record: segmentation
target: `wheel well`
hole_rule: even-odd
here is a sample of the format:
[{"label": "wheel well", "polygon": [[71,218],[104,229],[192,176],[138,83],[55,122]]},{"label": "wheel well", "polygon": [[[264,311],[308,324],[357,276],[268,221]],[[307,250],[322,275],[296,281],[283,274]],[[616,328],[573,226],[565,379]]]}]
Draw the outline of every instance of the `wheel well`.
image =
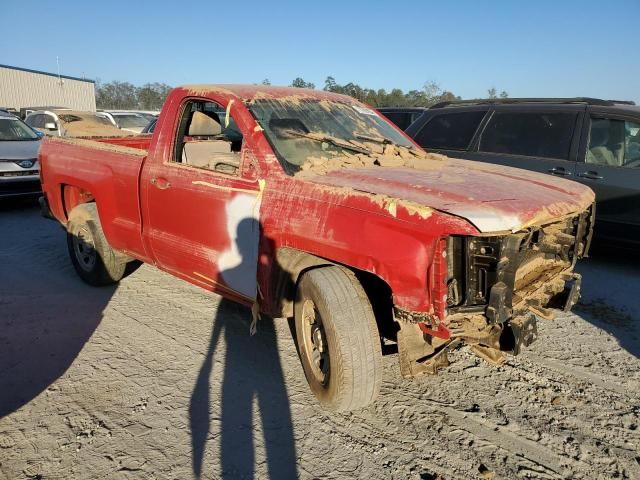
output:
[{"label": "wheel well", "polygon": [[298,283],[303,274],[312,269],[338,265],[346,268],[353,272],[365,291],[372,306],[380,334],[386,338],[395,340],[398,327],[393,317],[393,309],[392,290],[386,282],[375,274],[331,261],[299,250],[284,247],[276,250],[276,263],[272,272],[272,288],[275,316],[288,318],[293,316],[293,306]]},{"label": "wheel well", "polygon": [[376,320],[379,332],[382,337],[395,341],[397,337],[398,326],[394,319],[393,312],[393,304],[392,291],[389,285],[382,279],[376,275],[369,272],[355,269],[351,269],[355,274],[366,293],[371,304]]},{"label": "wheel well", "polygon": [[61,196],[63,209],[65,217],[68,220],[70,212],[78,205],[95,201],[95,200],[91,192],[76,186],[63,184],[61,187]]}]

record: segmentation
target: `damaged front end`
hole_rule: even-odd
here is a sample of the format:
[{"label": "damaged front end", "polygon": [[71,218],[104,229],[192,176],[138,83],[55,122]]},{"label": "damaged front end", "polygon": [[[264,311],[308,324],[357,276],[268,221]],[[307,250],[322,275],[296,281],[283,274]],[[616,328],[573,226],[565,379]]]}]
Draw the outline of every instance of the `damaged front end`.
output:
[{"label": "damaged front end", "polygon": [[431,276],[431,285],[434,308],[434,313],[411,312],[395,307],[395,317],[400,326],[398,334],[398,346],[402,376],[411,377],[426,373],[436,374],[439,368],[449,365],[447,352],[461,343],[470,345],[472,351],[489,362],[497,364],[504,362],[506,353],[515,355],[537,339],[537,317],[552,320],[558,309],[568,311],[579,300],[581,276],[573,271],[577,260],[587,255],[593,230],[594,207],[581,213],[539,226],[533,226],[517,233],[480,236],[451,236],[440,242],[436,250]]}]

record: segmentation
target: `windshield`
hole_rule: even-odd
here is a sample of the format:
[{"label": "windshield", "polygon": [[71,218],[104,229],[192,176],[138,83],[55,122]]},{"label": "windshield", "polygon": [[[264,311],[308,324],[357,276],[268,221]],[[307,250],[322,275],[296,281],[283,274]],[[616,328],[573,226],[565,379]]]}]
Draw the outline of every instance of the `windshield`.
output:
[{"label": "windshield", "polygon": [[120,128],[142,128],[146,127],[149,121],[143,117],[138,115],[130,114],[132,115],[113,115],[116,122]]},{"label": "windshield", "polygon": [[263,99],[250,101],[247,106],[263,129],[266,136],[278,155],[286,162],[285,169],[292,173],[304,169],[306,164],[318,158],[348,154],[359,154],[369,155],[382,152],[385,144],[395,145],[409,149],[413,149],[413,144],[373,110],[363,105],[326,100],[312,99]]},{"label": "windshield", "polygon": [[4,118],[0,117],[0,141],[30,141],[39,139],[39,137],[32,129],[17,118]]},{"label": "windshield", "polygon": [[70,124],[76,122],[84,122],[93,124],[108,125],[112,125],[109,121],[103,117],[101,117],[91,113],[74,113],[70,114],[58,114],[59,120],[66,124]]}]

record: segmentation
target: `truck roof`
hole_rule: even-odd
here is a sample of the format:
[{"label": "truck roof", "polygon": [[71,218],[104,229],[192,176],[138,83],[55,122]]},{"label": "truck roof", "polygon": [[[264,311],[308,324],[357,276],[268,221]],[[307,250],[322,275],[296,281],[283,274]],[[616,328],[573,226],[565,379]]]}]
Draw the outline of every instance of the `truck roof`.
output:
[{"label": "truck roof", "polygon": [[358,101],[349,96],[326,91],[294,87],[290,87],[259,85],[216,84],[192,84],[179,86],[178,88],[197,94],[216,93],[224,94],[228,96],[234,97],[244,102],[249,101],[263,97],[277,98],[296,97],[320,99],[325,99],[351,103],[355,103]]}]

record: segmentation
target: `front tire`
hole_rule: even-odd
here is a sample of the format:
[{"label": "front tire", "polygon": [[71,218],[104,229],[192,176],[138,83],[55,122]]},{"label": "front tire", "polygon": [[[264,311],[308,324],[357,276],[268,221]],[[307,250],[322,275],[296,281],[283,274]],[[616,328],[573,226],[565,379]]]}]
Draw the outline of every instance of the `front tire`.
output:
[{"label": "front tire", "polygon": [[109,245],[104,235],[99,219],[95,203],[87,203],[75,207],[69,216],[67,227],[67,245],[71,261],[76,271],[83,281],[94,286],[102,286],[116,283],[124,276],[127,263],[126,258],[114,251]]},{"label": "front tire", "polygon": [[360,409],[372,403],[379,393],[382,379],[382,358],[380,341],[375,317],[366,293],[353,273],[341,267],[334,266],[312,269],[303,275],[298,286],[294,312],[296,336],[302,366],[311,389],[322,406],[332,411],[346,411]]}]

